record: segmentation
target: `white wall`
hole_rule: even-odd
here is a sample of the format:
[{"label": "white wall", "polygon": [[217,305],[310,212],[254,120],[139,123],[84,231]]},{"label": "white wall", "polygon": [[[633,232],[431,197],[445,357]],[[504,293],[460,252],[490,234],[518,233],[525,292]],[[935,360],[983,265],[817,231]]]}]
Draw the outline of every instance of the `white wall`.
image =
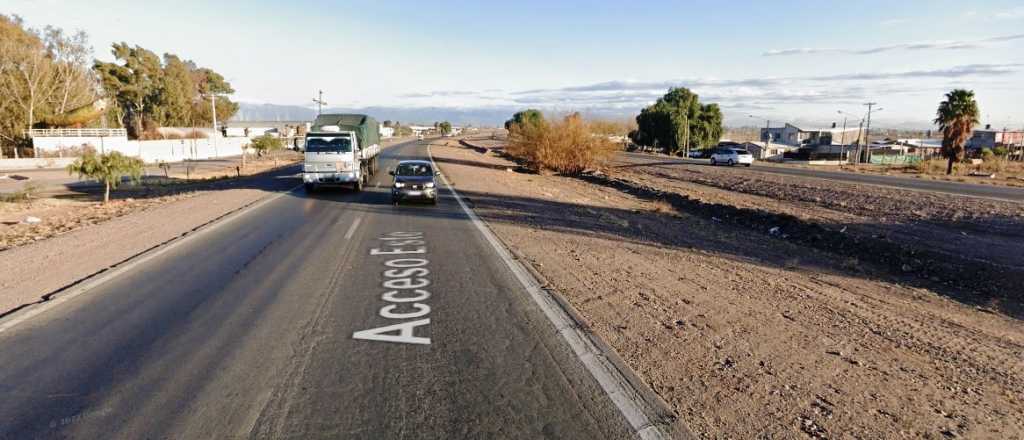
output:
[{"label": "white wall", "polygon": [[34,146],[42,151],[57,151],[61,148],[78,147],[84,144],[93,146],[99,152],[118,151],[126,155],[139,157],[148,163],[159,161],[170,162],[181,161],[187,159],[207,159],[231,156],[237,156],[241,154],[243,145],[249,145],[249,138],[233,138],[216,137],[204,139],[186,139],[180,140],[174,139],[139,141],[130,141],[123,137],[85,138],[51,137],[38,137],[33,139]]},{"label": "white wall", "polygon": [[54,169],[65,168],[73,162],[76,158],[22,158],[16,159],[10,158],[0,159],[0,170],[4,171],[15,170],[24,170],[45,168]]}]

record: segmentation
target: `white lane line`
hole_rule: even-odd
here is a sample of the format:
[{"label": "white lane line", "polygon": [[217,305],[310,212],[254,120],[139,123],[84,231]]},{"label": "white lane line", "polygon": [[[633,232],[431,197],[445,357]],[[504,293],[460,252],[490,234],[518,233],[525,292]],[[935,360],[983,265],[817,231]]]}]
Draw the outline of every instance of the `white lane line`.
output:
[{"label": "white lane line", "polygon": [[356,230],[361,223],[362,215],[359,215],[350,226],[344,237],[346,240],[350,240],[354,234]]},{"label": "white lane line", "polygon": [[286,191],[273,195],[230,213],[223,217],[182,236],[172,239],[168,242],[125,262],[111,268],[92,279],[88,279],[70,290],[56,293],[48,301],[31,305],[0,320],[0,334],[58,305],[82,294],[132,270],[136,267],[176,248],[196,237],[201,236],[232,222],[248,213],[298,189],[304,185],[300,184]]},{"label": "white lane line", "polygon": [[[584,332],[579,329],[567,312],[559,306],[557,301],[544,291],[539,281],[521,264],[517,261],[479,217],[466,204],[442,172],[441,179],[461,208],[507,266],[573,351],[584,366],[592,375],[612,402],[626,419],[641,440],[657,440],[670,439],[671,435],[649,418],[645,409],[648,405],[623,375]],[[435,170],[439,170],[427,145],[428,155]]]}]

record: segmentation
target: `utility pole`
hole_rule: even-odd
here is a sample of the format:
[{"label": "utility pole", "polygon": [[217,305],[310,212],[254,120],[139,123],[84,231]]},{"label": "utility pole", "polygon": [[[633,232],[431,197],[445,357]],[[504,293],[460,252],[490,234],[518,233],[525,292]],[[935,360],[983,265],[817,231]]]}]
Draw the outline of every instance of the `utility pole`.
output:
[{"label": "utility pole", "polygon": [[866,139],[866,137],[863,137],[864,120],[863,118],[859,120],[857,150],[855,161],[855,164],[860,162],[861,153],[864,142],[863,139]]},{"label": "utility pole", "polygon": [[870,151],[870,143],[869,139],[870,135],[871,115],[873,106],[878,104],[875,102],[870,102],[863,104],[868,107],[866,127],[865,134],[866,154],[866,162],[870,163],[871,152]]},{"label": "utility pole", "polygon": [[841,145],[840,162],[844,162],[845,150],[845,136],[847,124],[847,117],[848,116],[844,115],[843,125],[841,137]]},{"label": "utility pole", "polygon": [[322,114],[322,107],[327,104],[325,100],[324,102],[323,96],[323,92],[322,90],[318,90],[318,98],[314,98],[312,101],[318,105],[318,116]]}]

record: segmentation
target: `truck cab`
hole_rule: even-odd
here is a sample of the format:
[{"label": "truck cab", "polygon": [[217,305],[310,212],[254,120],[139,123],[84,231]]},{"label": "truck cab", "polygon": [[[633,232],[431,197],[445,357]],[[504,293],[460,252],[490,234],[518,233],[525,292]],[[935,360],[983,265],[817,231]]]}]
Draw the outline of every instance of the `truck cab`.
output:
[{"label": "truck cab", "polygon": [[[376,135],[376,121],[363,115],[322,115],[306,135],[303,169],[303,182],[307,192],[313,192],[322,187],[351,187],[357,191],[361,190],[376,170],[376,158],[379,148],[376,137],[367,135],[371,128]],[[330,125],[322,122],[336,122]]]}]

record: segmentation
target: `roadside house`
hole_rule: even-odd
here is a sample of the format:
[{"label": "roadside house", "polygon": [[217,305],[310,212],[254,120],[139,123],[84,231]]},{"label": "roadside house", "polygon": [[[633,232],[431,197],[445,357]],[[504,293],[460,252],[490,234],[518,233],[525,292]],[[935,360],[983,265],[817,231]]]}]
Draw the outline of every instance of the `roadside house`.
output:
[{"label": "roadside house", "polygon": [[832,127],[805,129],[788,123],[783,127],[762,128],[760,136],[761,142],[769,141],[768,136],[771,135],[770,143],[777,143],[794,147],[810,147],[840,145],[850,145],[856,143],[860,136],[860,129],[857,127],[837,128],[833,122]]},{"label": "roadside house", "polygon": [[750,152],[757,160],[777,161],[782,162],[784,153],[794,151],[797,147],[776,143],[766,144],[766,142],[743,142],[740,146]]},{"label": "roadside house", "polygon": [[1024,146],[1024,131],[1014,130],[993,130],[989,124],[983,129],[974,130],[965,145],[967,149],[976,150],[986,148],[990,149],[1001,146],[1008,147],[1015,147]]}]

